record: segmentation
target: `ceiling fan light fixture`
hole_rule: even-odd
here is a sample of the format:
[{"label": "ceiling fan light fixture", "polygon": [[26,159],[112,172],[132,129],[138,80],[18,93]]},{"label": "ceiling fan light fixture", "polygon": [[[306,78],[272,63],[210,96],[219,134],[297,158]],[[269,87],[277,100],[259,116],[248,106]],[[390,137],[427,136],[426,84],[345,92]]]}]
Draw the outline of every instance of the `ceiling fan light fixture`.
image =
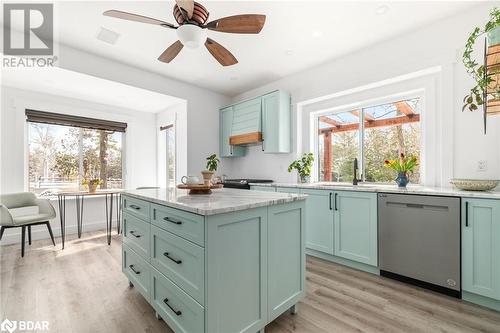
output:
[{"label": "ceiling fan light fixture", "polygon": [[207,31],[199,26],[191,24],[185,24],[178,27],[176,31],[179,39],[184,46],[191,48],[197,48],[204,44],[207,38]]}]

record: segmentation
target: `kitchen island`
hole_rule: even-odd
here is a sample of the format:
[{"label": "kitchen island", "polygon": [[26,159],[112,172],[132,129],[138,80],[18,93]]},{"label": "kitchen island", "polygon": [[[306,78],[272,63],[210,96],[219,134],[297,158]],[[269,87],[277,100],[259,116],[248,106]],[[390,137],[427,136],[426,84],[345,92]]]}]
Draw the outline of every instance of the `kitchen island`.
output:
[{"label": "kitchen island", "polygon": [[296,304],[305,294],[305,196],[300,194],[270,193],[228,189],[214,190],[211,195],[188,195],[186,190],[170,189],[129,190],[122,195],[123,249],[122,269],[129,281],[155,309],[158,318],[162,318],[175,332],[263,332],[265,326],[287,310],[296,311]]}]

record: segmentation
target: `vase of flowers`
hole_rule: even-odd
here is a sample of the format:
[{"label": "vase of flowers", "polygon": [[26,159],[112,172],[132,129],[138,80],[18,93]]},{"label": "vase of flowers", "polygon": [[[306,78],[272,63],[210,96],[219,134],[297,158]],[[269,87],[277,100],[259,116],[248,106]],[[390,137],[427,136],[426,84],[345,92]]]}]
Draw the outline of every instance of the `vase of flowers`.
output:
[{"label": "vase of flowers", "polygon": [[218,159],[216,154],[213,154],[206,158],[207,162],[206,168],[208,169],[201,172],[203,176],[205,186],[206,185],[210,185],[214,174],[217,170],[219,161],[221,160]]},{"label": "vase of flowers", "polygon": [[97,186],[101,185],[104,182],[100,179],[96,178],[91,178],[93,179],[83,179],[82,184],[83,185],[88,187],[88,192],[91,193],[95,193],[97,189]]},{"label": "vase of flowers", "polygon": [[398,187],[402,188],[406,188],[406,187],[409,182],[409,178],[408,174],[412,172],[415,167],[418,166],[418,161],[416,156],[407,157],[401,152],[399,159],[389,160],[384,160],[384,166],[391,169],[395,170],[398,174],[397,178],[395,180],[398,185]]},{"label": "vase of flowers", "polygon": [[288,172],[292,172],[292,170],[296,169],[298,173],[299,177],[300,183],[309,183],[310,181],[310,176],[312,171],[312,167],[314,159],[314,155],[311,153],[304,153],[300,159],[294,161],[290,164],[288,168]]}]

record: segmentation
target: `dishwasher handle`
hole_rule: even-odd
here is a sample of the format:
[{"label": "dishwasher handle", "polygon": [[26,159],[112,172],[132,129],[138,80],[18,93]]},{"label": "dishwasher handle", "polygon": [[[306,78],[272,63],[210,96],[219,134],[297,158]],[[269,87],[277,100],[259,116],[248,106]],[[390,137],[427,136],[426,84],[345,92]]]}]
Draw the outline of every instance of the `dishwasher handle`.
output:
[{"label": "dishwasher handle", "polygon": [[410,203],[393,201],[389,201],[385,204],[389,207],[409,208],[416,209],[421,209],[439,211],[448,211],[450,207],[443,205],[430,205],[426,204]]}]

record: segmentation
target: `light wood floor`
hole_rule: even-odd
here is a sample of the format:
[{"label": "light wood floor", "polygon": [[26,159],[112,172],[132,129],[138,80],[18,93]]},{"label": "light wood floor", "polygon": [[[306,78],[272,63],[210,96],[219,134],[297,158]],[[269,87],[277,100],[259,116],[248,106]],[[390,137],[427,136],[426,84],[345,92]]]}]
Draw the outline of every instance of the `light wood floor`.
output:
[{"label": "light wood floor", "polygon": [[[155,319],[153,310],[136,290],[129,289],[127,280],[121,272],[121,252],[120,237],[115,235],[111,246],[106,246],[104,232],[85,233],[82,239],[70,238],[64,251],[52,246],[48,240],[36,241],[28,248],[24,258],[20,257],[19,244],[1,247],[0,262],[1,269],[0,320],[7,318],[14,320],[49,320],[51,332],[172,332],[165,323]],[[266,327],[266,333],[287,333],[294,332],[315,333],[348,332],[500,332],[500,313],[445,296],[366,273],[361,272],[314,258],[307,258],[307,295],[300,305],[298,315],[285,314]]]}]

